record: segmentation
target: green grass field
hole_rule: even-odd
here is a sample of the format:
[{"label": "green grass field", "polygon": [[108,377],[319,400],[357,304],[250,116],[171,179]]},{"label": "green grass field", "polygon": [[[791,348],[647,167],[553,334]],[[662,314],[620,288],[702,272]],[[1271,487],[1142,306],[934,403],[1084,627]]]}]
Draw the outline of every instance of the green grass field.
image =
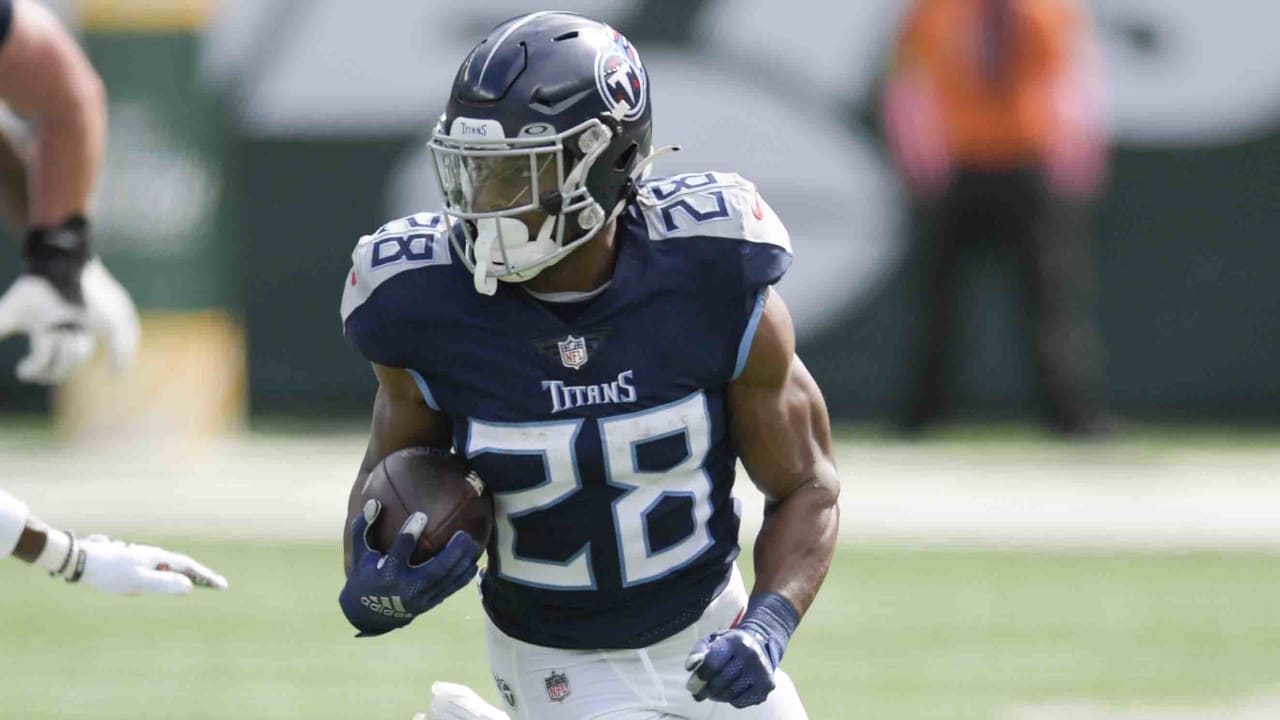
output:
[{"label": "green grass field", "polygon": [[[841,550],[823,593],[791,647],[784,666],[794,675],[813,718],[866,718],[880,720],[999,720],[1016,706],[1068,699],[1112,705],[1224,706],[1280,687],[1280,558],[1269,553],[1092,553],[854,547]],[[0,562],[0,716],[7,719],[286,718],[407,718],[427,705],[433,679],[465,682],[497,701],[483,657],[479,598],[466,591],[404,631],[379,639],[355,640],[335,604],[340,581],[339,552],[328,544],[165,540],[227,574],[232,590],[183,598],[108,598],[57,582],[15,561]]]}]

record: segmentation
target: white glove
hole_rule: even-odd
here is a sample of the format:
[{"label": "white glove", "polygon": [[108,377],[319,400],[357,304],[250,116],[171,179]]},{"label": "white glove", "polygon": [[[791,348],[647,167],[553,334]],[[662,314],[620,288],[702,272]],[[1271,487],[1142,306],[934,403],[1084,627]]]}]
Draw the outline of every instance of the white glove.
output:
[{"label": "white glove", "polygon": [[110,274],[100,260],[95,258],[86,263],[80,279],[85,305],[81,307],[66,300],[44,276],[21,274],[0,299],[0,339],[15,333],[25,333],[30,337],[31,351],[19,363],[16,370],[18,378],[27,383],[60,384],[93,355],[96,337],[104,340],[118,369],[129,365],[136,350],[140,335],[139,322],[134,304],[126,291]]},{"label": "white glove", "polygon": [[79,581],[98,591],[111,594],[189,594],[194,585],[220,590],[228,588],[226,579],[185,555],[170,552],[157,547],[127,544],[98,534],[77,541],[78,550],[84,556],[83,569]]},{"label": "white glove", "polygon": [[433,699],[428,712],[415,715],[414,720],[511,720],[507,714],[484,701],[472,690],[466,686],[444,682],[435,682],[432,686]]}]

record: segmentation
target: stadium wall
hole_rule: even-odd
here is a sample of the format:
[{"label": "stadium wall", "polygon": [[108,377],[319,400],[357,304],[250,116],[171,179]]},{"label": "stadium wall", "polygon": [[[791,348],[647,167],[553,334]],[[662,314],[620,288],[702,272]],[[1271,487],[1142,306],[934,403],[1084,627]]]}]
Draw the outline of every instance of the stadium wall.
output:
[{"label": "stadium wall", "polygon": [[[224,137],[204,144],[221,176],[217,201],[222,249],[194,267],[222,269],[209,297],[222,298],[247,332],[250,405],[255,413],[366,413],[373,377],[341,337],[336,304],[355,239],[388,218],[436,204],[422,143],[440,111],[454,67],[478,32],[530,6],[519,0],[467,3],[382,2],[376,10],[339,0],[308,3],[230,2],[205,37],[200,67],[225,116],[214,118]],[[1214,4],[1100,0],[1095,4],[1109,88],[1109,120],[1116,146],[1110,192],[1096,211],[1097,315],[1107,348],[1110,390],[1119,411],[1137,417],[1185,416],[1280,420],[1280,285],[1273,280],[1280,261],[1280,48],[1265,36],[1280,12],[1246,0]],[[680,3],[585,0],[565,5],[615,22],[642,48],[653,81],[658,143],[681,143],[686,151],[660,163],[659,172],[714,169],[736,170],[755,181],[792,230],[798,260],[782,288],[799,322],[802,355],[822,385],[835,415],[848,418],[885,417],[901,401],[921,314],[909,287],[918,270],[906,233],[902,197],[871,121],[887,44],[901,13],[897,0],[834,4],[817,0],[702,0]],[[1022,413],[1033,401],[1030,364],[1008,257],[974,264],[964,316],[960,401],[967,409],[996,414]],[[0,376],[4,407],[38,403],[40,395]],[[0,363],[11,367],[22,343],[0,343]],[[0,252],[0,274],[14,272],[17,254]],[[123,265],[120,273],[150,288],[148,278]],[[104,189],[120,180],[110,164]]]}]

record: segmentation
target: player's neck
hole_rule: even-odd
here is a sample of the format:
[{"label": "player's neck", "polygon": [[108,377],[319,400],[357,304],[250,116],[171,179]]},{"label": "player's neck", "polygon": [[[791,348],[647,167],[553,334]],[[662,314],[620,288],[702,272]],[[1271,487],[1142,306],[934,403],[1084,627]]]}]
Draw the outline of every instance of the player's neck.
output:
[{"label": "player's neck", "polygon": [[610,223],[600,230],[599,234],[572,252],[558,263],[544,270],[532,279],[524,283],[525,287],[534,292],[546,294],[570,292],[589,292],[602,286],[612,278],[617,254],[616,221]]}]

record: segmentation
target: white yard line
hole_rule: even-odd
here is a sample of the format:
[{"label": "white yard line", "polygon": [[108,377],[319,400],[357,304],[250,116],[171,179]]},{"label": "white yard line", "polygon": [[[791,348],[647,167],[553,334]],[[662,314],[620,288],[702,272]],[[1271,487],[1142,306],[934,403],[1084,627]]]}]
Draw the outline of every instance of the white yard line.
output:
[{"label": "white yard line", "polygon": [[[843,480],[842,535],[848,540],[902,544],[1095,548],[1280,548],[1280,448],[1207,448],[1144,450],[1114,446],[1088,447],[894,444],[882,446],[842,446],[837,454]],[[155,535],[214,535],[240,537],[335,539],[342,525],[347,492],[366,440],[360,435],[322,434],[315,436],[248,436],[185,452],[161,452],[152,447],[99,450],[67,448],[54,452],[0,439],[0,487],[27,499],[42,517],[78,530]],[[753,534],[761,516],[761,498],[743,479],[738,493],[744,500],[744,533]]]}]

